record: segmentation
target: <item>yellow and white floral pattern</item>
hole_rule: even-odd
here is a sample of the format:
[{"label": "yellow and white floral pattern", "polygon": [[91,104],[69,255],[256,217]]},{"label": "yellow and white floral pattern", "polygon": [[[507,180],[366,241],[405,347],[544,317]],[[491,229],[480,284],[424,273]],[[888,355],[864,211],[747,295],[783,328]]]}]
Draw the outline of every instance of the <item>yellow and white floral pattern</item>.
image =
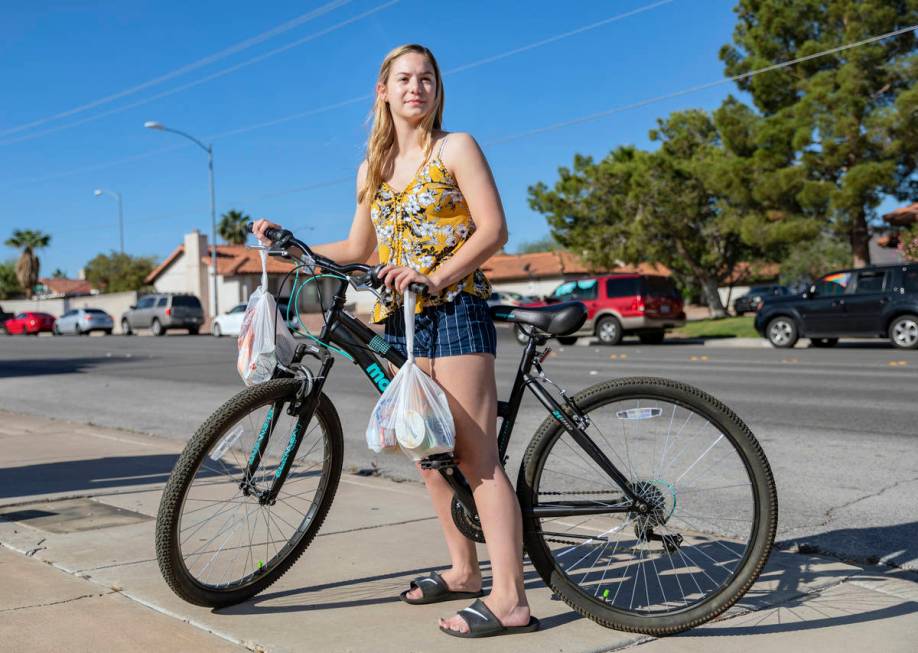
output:
[{"label": "yellow and white floral pattern", "polygon": [[[421,167],[405,189],[399,193],[385,182],[380,185],[371,203],[371,217],[377,236],[380,262],[406,266],[426,275],[430,275],[462,246],[475,230],[475,226],[458,185],[439,158],[435,157]],[[424,307],[440,305],[452,301],[459,293],[464,292],[486,299],[491,295],[491,287],[482,270],[477,269],[463,279],[443,289],[440,293],[417,300],[415,313],[420,313]],[[400,296],[392,302],[375,305],[372,318],[375,323],[381,322],[400,305]]]}]

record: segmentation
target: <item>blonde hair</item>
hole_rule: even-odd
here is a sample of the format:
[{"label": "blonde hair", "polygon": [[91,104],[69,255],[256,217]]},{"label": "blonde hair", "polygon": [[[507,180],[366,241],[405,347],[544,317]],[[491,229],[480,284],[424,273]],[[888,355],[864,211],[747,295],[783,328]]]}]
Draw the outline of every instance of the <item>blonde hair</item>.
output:
[{"label": "blonde hair", "polygon": [[[367,145],[366,158],[368,164],[365,184],[358,194],[358,202],[363,202],[369,192],[375,192],[382,181],[384,168],[388,162],[396,137],[394,123],[388,103],[377,93],[373,109],[373,122]],[[421,54],[429,60],[433,68],[436,81],[435,107],[422,121],[423,135],[421,144],[425,152],[425,158],[430,156],[433,143],[432,134],[433,130],[441,129],[444,104],[444,90],[439,68],[433,53],[426,47],[416,44],[407,44],[395,48],[387,54],[381,65],[377,81],[382,84],[387,84],[393,62],[403,55],[409,53]]]}]

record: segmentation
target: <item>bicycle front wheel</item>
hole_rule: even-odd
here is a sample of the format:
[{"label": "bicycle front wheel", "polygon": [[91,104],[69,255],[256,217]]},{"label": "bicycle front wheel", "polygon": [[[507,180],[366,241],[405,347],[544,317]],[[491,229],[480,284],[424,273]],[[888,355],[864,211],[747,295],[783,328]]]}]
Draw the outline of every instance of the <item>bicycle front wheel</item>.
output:
[{"label": "bicycle front wheel", "polygon": [[762,449],[745,424],[725,406],[706,393],[685,384],[657,378],[629,378],[597,384],[572,397],[589,422],[584,432],[628,480],[629,487],[649,509],[640,513],[620,488],[555,419],[546,419],[533,438],[522,462],[517,488],[523,514],[525,543],[530,559],[545,582],[573,609],[607,627],[659,636],[679,632],[708,621],[732,606],[756,580],[772,547],[777,523],[777,499],[773,477]]},{"label": "bicycle front wheel", "polygon": [[[276,379],[243,390],[216,411],[195,433],[177,462],[163,493],[156,525],[156,550],[160,569],[167,583],[181,598],[196,605],[223,607],[244,601],[272,584],[295,562],[316,535],[330,507],[339,481],[343,460],[343,439],[339,417],[329,399],[322,394],[314,417],[305,430],[286,479],[273,505],[260,501],[258,495],[268,490],[293,438],[297,418],[285,412],[301,385],[297,379]],[[251,482],[245,483],[244,471],[260,441],[268,442]]]}]

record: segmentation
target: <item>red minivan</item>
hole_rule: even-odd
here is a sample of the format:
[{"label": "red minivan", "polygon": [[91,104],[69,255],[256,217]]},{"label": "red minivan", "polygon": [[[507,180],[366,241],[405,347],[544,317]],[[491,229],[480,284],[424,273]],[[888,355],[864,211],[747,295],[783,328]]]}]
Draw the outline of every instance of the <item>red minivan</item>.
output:
[{"label": "red minivan", "polygon": [[41,332],[52,332],[55,321],[55,318],[50,314],[39,312],[24,312],[16,315],[14,318],[7,320],[4,326],[7,333],[12,335],[17,334],[28,334],[37,335]]},{"label": "red minivan", "polygon": [[[565,301],[579,300],[587,306],[588,319],[577,333],[558,339],[563,344],[573,344],[579,336],[596,336],[602,344],[617,345],[625,335],[637,335],[643,344],[660,344],[664,339],[666,330],[683,326],[686,318],[683,308],[683,298],[670,277],[629,273],[623,273],[566,281],[559,286],[542,302],[531,303],[524,306],[540,306]],[[524,344],[527,337],[517,328],[517,338]]]}]

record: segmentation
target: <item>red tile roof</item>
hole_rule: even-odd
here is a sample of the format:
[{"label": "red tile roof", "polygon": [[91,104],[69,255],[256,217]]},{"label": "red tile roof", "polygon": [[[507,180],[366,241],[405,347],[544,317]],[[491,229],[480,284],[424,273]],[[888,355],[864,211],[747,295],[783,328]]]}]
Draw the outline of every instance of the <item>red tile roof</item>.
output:
[{"label": "red tile roof", "polygon": [[564,250],[555,251],[513,255],[501,254],[493,256],[485,262],[482,268],[489,280],[493,282],[503,282],[528,279],[530,275],[535,278],[554,277],[561,277],[566,275],[601,274],[609,272],[636,272],[644,274],[659,274],[667,276],[671,273],[662,265],[641,264],[637,266],[619,266],[610,271],[594,268],[572,253]]},{"label": "red tile roof", "polygon": [[[218,245],[216,249],[217,259],[217,273],[221,276],[230,276],[248,274],[261,274],[260,256],[257,250],[247,248],[243,245]],[[151,284],[180,256],[184,254],[184,245],[179,245],[169,256],[146,277],[145,283]],[[292,263],[272,256],[267,258],[267,270],[269,274],[285,274],[293,267]],[[207,253],[202,256],[202,264],[209,267],[211,260],[211,248],[208,248]]]},{"label": "red tile roof", "polygon": [[908,226],[918,221],[918,202],[907,206],[898,208],[888,213],[883,216],[884,220],[889,224],[895,226]]},{"label": "red tile roof", "polygon": [[89,281],[85,280],[58,278],[40,278],[39,283],[45,286],[48,290],[49,294],[67,296],[89,295],[92,291],[92,287]]}]

